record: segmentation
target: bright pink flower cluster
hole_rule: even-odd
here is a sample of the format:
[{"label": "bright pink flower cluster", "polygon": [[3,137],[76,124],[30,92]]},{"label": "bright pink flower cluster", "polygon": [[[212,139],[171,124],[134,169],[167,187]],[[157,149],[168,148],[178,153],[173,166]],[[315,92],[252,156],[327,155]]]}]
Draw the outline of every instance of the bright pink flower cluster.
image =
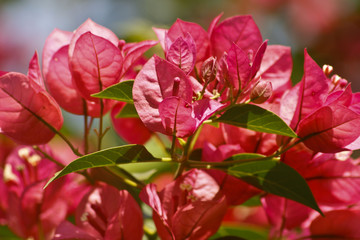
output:
[{"label": "bright pink flower cluster", "polygon": [[[304,50],[304,74],[302,80],[293,87],[291,83],[292,61],[290,47],[268,44],[268,40],[263,40],[259,30],[251,16],[236,16],[220,21],[220,14],[211,23],[207,31],[195,23],[178,20],[168,29],[153,28],[159,41],[148,40],[136,43],[127,43],[120,39],[110,30],[87,19],[74,33],[55,29],[46,40],[42,55],[42,72],[39,65],[37,52],[30,61],[28,74],[0,72],[0,132],[18,143],[16,148],[6,137],[1,143],[0,175],[3,179],[0,185],[0,223],[6,225],[17,235],[23,238],[46,239],[142,239],[144,233],[150,238],[155,237],[154,231],[162,239],[207,239],[215,234],[221,234],[219,227],[227,227],[222,218],[228,219],[232,208],[250,200],[258,200],[257,209],[268,218],[260,223],[269,229],[269,238],[307,239],[329,237],[358,239],[360,234],[354,224],[339,224],[338,218],[355,224],[360,218],[359,206],[360,196],[360,171],[358,160],[352,158],[352,151],[360,148],[360,94],[352,92],[350,84],[337,75],[332,75],[332,67],[325,65],[322,69]],[[111,123],[118,134],[128,143],[145,144],[155,138],[156,145],[167,153],[161,158],[154,157],[141,145],[129,145],[101,150],[101,140],[106,131],[102,131],[102,118],[110,110]],[[64,122],[60,108],[73,114],[84,115],[85,123],[84,148],[80,152],[60,130]],[[139,169],[145,166],[144,160],[164,166],[171,163],[177,166],[176,172],[170,167],[166,168],[175,178],[169,182],[158,182],[161,188],[156,185],[152,174],[159,176],[162,172],[156,168],[143,170],[140,175],[127,169],[125,163],[137,164]],[[86,120],[100,117],[100,125],[97,134],[99,144],[96,152],[90,154],[87,136],[91,127]],[[56,152],[45,144],[58,134],[79,158],[65,152]],[[158,43],[163,47],[164,59],[155,54],[148,59],[144,53]],[[68,175],[42,189],[60,167],[65,167],[55,177],[78,171],[81,175]],[[284,176],[290,173],[303,185],[289,184]],[[280,168],[257,170],[256,162],[261,168],[270,163]],[[151,218],[155,226],[152,232],[146,224]],[[145,203],[153,210],[151,216],[147,216]],[[304,192],[314,198],[315,205],[304,196]],[[69,222],[69,216],[75,216],[75,221]]]}]

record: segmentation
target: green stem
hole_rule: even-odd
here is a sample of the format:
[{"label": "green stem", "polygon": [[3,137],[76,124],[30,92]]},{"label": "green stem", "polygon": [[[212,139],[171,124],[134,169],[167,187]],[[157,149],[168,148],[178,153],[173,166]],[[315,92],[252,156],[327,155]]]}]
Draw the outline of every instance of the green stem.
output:
[{"label": "green stem", "polygon": [[204,162],[188,160],[187,162],[190,167],[195,168],[201,168],[226,167],[232,166],[236,164],[252,161],[257,161],[268,160],[279,157],[281,155],[287,151],[291,148],[300,143],[305,139],[299,139],[292,144],[285,148],[269,156],[250,159],[235,160],[231,161],[217,162]]},{"label": "green stem", "polygon": [[181,176],[183,171],[184,171],[186,164],[185,162],[181,162],[178,167],[175,173],[174,178],[175,179],[176,179],[180,176]]},{"label": "green stem", "polygon": [[103,120],[104,106],[103,99],[100,99],[100,116],[99,125],[98,142],[98,151],[102,150],[101,149],[103,134],[104,134],[103,131]]},{"label": "green stem", "polygon": [[174,135],[173,134],[171,148],[170,153],[173,160],[177,159],[176,158],[175,154],[176,142],[176,136]]},{"label": "green stem", "polygon": [[47,159],[54,163],[60,167],[64,168],[65,166],[65,165],[55,159],[44,151],[40,149],[40,147],[36,145],[32,147],[34,148],[33,149],[39,152]]},{"label": "green stem", "polygon": [[84,153],[87,154],[88,154],[89,150],[88,141],[89,132],[88,121],[88,109],[86,101],[83,98],[83,104],[84,120]]}]

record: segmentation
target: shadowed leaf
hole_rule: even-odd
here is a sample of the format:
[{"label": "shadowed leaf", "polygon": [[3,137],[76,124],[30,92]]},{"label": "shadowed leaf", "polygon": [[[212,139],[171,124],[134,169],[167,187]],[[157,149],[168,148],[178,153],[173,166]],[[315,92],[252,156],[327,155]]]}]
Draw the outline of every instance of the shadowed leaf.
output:
[{"label": "shadowed leaf", "polygon": [[290,199],[303,204],[321,213],[322,213],[317,204],[310,189],[302,176],[291,167],[281,162],[273,160],[267,160],[263,161],[256,161],[243,163],[232,167],[227,170],[229,174],[239,178],[248,183],[260,189],[270,193]]}]

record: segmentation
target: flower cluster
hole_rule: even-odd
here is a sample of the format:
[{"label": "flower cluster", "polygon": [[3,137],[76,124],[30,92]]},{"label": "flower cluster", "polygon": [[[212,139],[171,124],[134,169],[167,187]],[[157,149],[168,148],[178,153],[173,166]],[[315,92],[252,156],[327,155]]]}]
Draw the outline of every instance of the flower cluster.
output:
[{"label": "flower cluster", "polygon": [[[36,52],[30,62],[27,75],[14,72],[0,72],[0,131],[1,135],[0,184],[0,222],[22,238],[43,239],[142,239],[145,234],[150,240],[157,236],[163,239],[207,239],[211,237],[229,237],[229,229],[238,237],[246,237],[243,231],[228,225],[243,226],[252,222],[261,230],[252,234],[269,233],[262,238],[278,239],[347,238],[360,239],[360,233],[355,224],[360,218],[360,175],[359,160],[352,157],[353,151],[360,148],[360,94],[352,92],[350,83],[332,72],[332,67],[327,65],[322,68],[304,50],[304,74],[302,80],[293,87],[291,82],[292,64],[291,49],[285,46],[271,45],[263,37],[251,16],[236,16],[220,21],[220,14],[211,23],[207,31],[195,23],[178,20],[168,29],[153,28],[159,41],[149,40],[133,43],[122,41],[110,30],[88,19],[73,32],[55,29],[46,40],[42,55],[42,70]],[[84,117],[83,147],[78,147],[61,131],[63,120],[61,109]],[[102,140],[107,131],[103,127],[103,118],[109,111],[113,129],[129,144],[102,149]],[[163,49],[149,59],[145,53],[158,43]],[[89,141],[91,127],[96,131],[97,145]],[[70,149],[56,141],[49,142],[55,135],[59,136]],[[92,126],[94,117],[100,119],[98,129]],[[240,211],[244,218],[240,221],[235,213]]]}]

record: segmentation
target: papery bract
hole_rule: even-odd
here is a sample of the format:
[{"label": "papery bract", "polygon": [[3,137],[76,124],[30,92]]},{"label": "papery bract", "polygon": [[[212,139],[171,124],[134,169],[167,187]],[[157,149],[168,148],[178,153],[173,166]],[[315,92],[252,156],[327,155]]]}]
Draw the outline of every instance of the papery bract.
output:
[{"label": "papery bract", "polygon": [[95,101],[95,99],[89,95],[99,92],[108,87],[118,82],[121,74],[123,61],[123,57],[120,50],[107,39],[97,36],[90,32],[86,32],[79,37],[75,44],[73,54],[70,59],[70,63],[73,81],[82,97],[91,101]]},{"label": "papery bract", "polygon": [[297,227],[300,227],[303,222],[308,218],[312,210],[309,208],[297,202],[277,196],[273,195],[267,195],[261,199],[262,204],[264,208],[269,221],[272,226],[273,235],[274,234],[278,233],[284,230],[280,228],[289,229],[293,229]]},{"label": "papery bract", "polygon": [[159,236],[163,239],[205,239],[214,234],[219,226],[227,208],[225,197],[219,191],[219,187],[215,181],[211,177],[201,170],[191,170],[168,185],[159,193],[156,192],[156,186],[152,184],[147,185],[140,194],[140,198],[147,204],[153,208],[153,217]]},{"label": "papery bract", "polygon": [[58,30],[60,29],[54,29],[47,38],[45,42],[42,54],[42,62],[43,74],[46,79],[47,74],[49,70],[49,66],[50,62],[53,57],[54,54],[61,48],[69,44],[71,39],[73,35],[73,32]]},{"label": "papery bract", "polygon": [[301,121],[299,125],[299,129],[298,133],[299,137],[304,138],[305,145],[317,152],[337,152],[348,149],[345,147],[356,140],[360,134],[360,130],[356,127],[360,125],[360,115],[350,110],[342,105],[337,105],[333,106],[325,106],[321,108]]},{"label": "papery bract", "polygon": [[[231,176],[220,170],[207,170],[208,173],[216,180],[225,196],[227,201],[229,205],[238,205],[243,203],[255,195],[256,195],[262,192],[256,188],[237,178],[233,176]],[[202,153],[202,161],[211,162],[221,162],[235,154],[243,152],[243,149],[238,145],[233,145],[227,144],[216,147],[212,144],[205,142]]]},{"label": "papery bract", "polygon": [[228,51],[234,43],[239,47],[246,53],[251,50],[253,55],[257,50],[261,44],[262,40],[261,34],[256,24],[251,16],[236,16],[234,17],[228,18],[223,21],[219,24],[213,28],[211,35],[211,42],[213,54],[219,58],[221,57],[223,53]]},{"label": "papery bract", "polygon": [[186,73],[190,73],[193,69],[195,65],[196,57],[196,46],[194,41],[190,33],[187,33],[185,38],[181,37],[179,37],[173,42],[171,44],[168,49],[166,53],[166,59],[170,62],[176,65]]},{"label": "papery bract", "polygon": [[195,131],[196,127],[196,120],[191,117],[193,110],[192,106],[184,100],[178,97],[168,97],[162,101],[159,105],[159,112],[162,122],[163,126],[165,130],[168,135],[175,135],[179,137],[185,137],[191,134]]},{"label": "papery bract", "polygon": [[143,223],[141,209],[131,195],[125,190],[119,190],[112,186],[101,184],[92,189],[87,195],[85,195],[81,203],[79,204],[76,215],[76,227],[68,223],[64,223],[57,229],[54,239],[74,239],[82,235],[86,239],[106,239],[110,240],[117,239],[142,239],[143,232],[142,227]]},{"label": "papery bract", "polygon": [[232,87],[238,90],[243,88],[245,84],[247,84],[250,79],[251,75],[251,67],[249,58],[247,54],[239,47],[235,44],[232,44],[230,49],[228,50],[227,54],[228,54],[226,59],[227,61],[229,72],[228,70],[229,78]]},{"label": "papery bract", "polygon": [[159,41],[149,40],[145,40],[145,41],[133,43],[129,43],[125,44],[121,50],[122,50],[125,56],[124,58],[123,65],[122,76],[123,76],[128,73],[128,72],[134,64],[137,64],[138,60],[142,58],[143,54],[152,47],[156,45]]},{"label": "papery bract", "polygon": [[287,124],[293,128],[296,128],[299,122],[306,116],[313,112],[317,109],[323,106],[330,89],[330,83],[326,77],[322,70],[316,63],[309,55],[305,48],[304,55],[304,75],[301,82],[284,94],[283,98],[281,99],[280,116],[284,119]]},{"label": "papery bract", "polygon": [[144,66],[137,76],[134,83],[133,92],[134,104],[141,119],[145,125],[152,131],[156,131],[170,135],[175,134],[179,137],[183,137],[190,136],[200,124],[211,116],[215,112],[220,109],[224,105],[214,100],[206,98],[192,102],[193,89],[197,87],[196,83],[192,81],[183,71],[172,64],[154,55]]},{"label": "papery bract", "polygon": [[[161,120],[158,109],[159,104],[167,97],[173,96],[173,91],[174,85],[176,94],[186,101],[191,103],[192,94],[192,90],[190,82],[184,72],[172,64],[156,56],[154,56],[147,62],[137,76],[134,83],[133,92],[134,104],[141,120],[151,131],[156,131],[166,133]],[[178,85],[175,84],[175,79],[177,79]]]},{"label": "papery bract", "polygon": [[20,143],[27,144],[42,144],[48,142],[56,133],[49,128],[49,126],[59,131],[62,126],[63,118],[59,107],[52,97],[35,82],[22,74],[12,72],[14,73],[8,73],[0,77],[0,97],[1,101],[0,110],[0,132]]},{"label": "papery bract", "polygon": [[35,82],[43,89],[45,89],[44,81],[43,80],[39,63],[37,51],[36,53],[36,50],[32,58],[29,63],[28,73],[27,75],[30,80],[31,78],[31,81]]},{"label": "papery bract", "polygon": [[74,114],[84,114],[84,109],[87,108],[87,112],[89,116],[98,117],[100,114],[100,106],[94,103],[95,102],[88,101],[81,97],[77,90],[74,87],[70,70],[69,71],[68,50],[68,45],[65,45],[56,52],[53,55],[51,59],[48,64],[48,73],[45,77],[48,89],[51,94],[63,109]]},{"label": "papery bract", "polygon": [[313,154],[315,153],[302,145],[295,147],[286,152],[281,158],[284,162],[292,167],[304,177],[308,184],[316,200],[320,206],[333,207],[340,207],[355,204],[360,200],[359,187],[359,183],[360,169],[352,159],[349,159],[350,152],[344,155],[344,151],[340,156],[339,153],[334,154],[322,153]]},{"label": "papery bract", "polygon": [[[196,46],[196,62],[203,61],[209,56],[210,50],[210,43],[208,35],[206,31],[199,25],[195,23],[183,21],[184,20],[177,19],[176,21],[170,28],[166,33],[166,37],[170,39],[173,42],[177,40],[180,37],[186,38],[188,34],[190,34],[194,41]],[[165,50],[167,50],[167,45]]]},{"label": "papery bract", "polygon": [[310,231],[312,236],[314,236],[314,239],[360,239],[360,230],[357,224],[360,220],[360,210],[356,208],[352,209],[348,209],[330,211],[325,213],[325,217],[320,216],[313,221],[310,226]]},{"label": "papery bract", "polygon": [[[19,236],[24,238],[45,239],[52,239],[53,233],[58,224],[66,218],[69,208],[68,194],[76,192],[66,192],[68,190],[68,185],[66,185],[67,177],[51,186],[45,190],[43,188],[47,179],[58,170],[57,165],[42,157],[29,146],[20,146],[13,151],[7,159],[6,168],[6,173],[4,172],[6,187],[6,193],[8,202],[7,219],[9,228]],[[47,151],[51,150],[47,146],[43,146],[42,149]]]},{"label": "papery bract", "polygon": [[109,29],[94,22],[89,18],[76,29],[71,39],[69,47],[69,58],[72,58],[73,56],[76,43],[78,40],[84,33],[89,32],[97,36],[99,36],[111,42],[114,46],[118,47],[119,41],[119,40],[115,33],[114,33]]},{"label": "papery bract", "polygon": [[276,97],[276,95],[281,94],[287,89],[291,87],[291,79],[290,79],[292,71],[292,62],[291,51],[290,47],[287,47],[279,45],[268,45],[261,62],[260,68],[258,71],[257,76],[261,77],[262,80],[271,82],[273,89],[273,96]]}]

